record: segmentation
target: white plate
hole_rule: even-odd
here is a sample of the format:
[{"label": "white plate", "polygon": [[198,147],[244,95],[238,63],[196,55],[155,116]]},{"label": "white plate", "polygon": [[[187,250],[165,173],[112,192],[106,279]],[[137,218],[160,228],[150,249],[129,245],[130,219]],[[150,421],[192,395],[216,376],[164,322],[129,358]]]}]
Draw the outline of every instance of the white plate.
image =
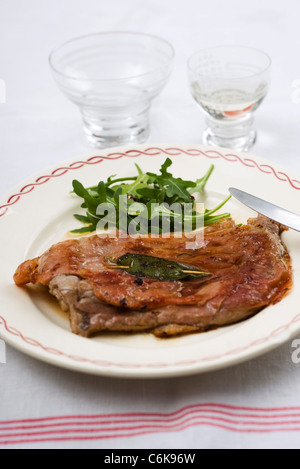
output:
[{"label": "white plate", "polygon": [[[69,327],[68,318],[61,313],[54,299],[47,293],[35,288],[17,288],[12,281],[15,268],[23,261],[40,255],[53,244],[63,239],[68,231],[78,225],[71,215],[78,211],[79,199],[70,195],[71,182],[75,177],[87,185],[92,185],[113,174],[124,176],[133,174],[135,160],[146,171],[158,171],[162,162],[168,156],[173,160],[173,174],[189,179],[195,179],[203,175],[211,163],[215,163],[215,170],[207,186],[208,196],[211,203],[224,199],[230,186],[234,186],[297,212],[299,208],[300,179],[273,164],[246,154],[204,146],[177,145],[144,145],[100,151],[75,160],[62,163],[59,168],[50,168],[24,182],[0,203],[0,224],[2,241],[0,247],[1,268],[0,275],[0,336],[8,343],[27,354],[49,363],[70,369],[93,374],[124,377],[161,377],[187,375],[222,368],[244,361],[271,350],[291,338],[300,331],[300,235],[292,231],[284,233],[283,237],[292,258],[294,273],[294,287],[290,294],[279,303],[271,306],[250,319],[235,325],[204,333],[200,333],[166,340],[157,339],[151,334],[126,335],[116,334],[101,335],[92,339],[86,339],[72,334]],[[232,199],[226,208],[237,222],[244,222],[254,213]]]}]

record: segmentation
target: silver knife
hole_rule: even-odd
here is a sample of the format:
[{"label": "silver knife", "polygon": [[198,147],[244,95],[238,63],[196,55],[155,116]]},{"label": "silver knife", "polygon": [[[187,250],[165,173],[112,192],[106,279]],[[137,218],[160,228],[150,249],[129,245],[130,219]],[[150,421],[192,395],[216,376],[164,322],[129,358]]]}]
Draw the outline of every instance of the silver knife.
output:
[{"label": "silver knife", "polygon": [[296,214],[250,194],[235,188],[229,188],[230,194],[246,206],[263,215],[292,229],[300,232],[300,215]]}]

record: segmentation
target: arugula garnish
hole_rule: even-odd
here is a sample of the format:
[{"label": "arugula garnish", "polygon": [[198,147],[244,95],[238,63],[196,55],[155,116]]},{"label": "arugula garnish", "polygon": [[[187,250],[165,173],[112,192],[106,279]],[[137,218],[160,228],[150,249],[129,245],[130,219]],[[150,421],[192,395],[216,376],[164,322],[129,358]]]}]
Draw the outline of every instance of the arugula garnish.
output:
[{"label": "arugula garnish", "polygon": [[[167,158],[160,170],[160,175],[150,172],[144,173],[140,167],[136,164],[138,176],[118,178],[114,175],[110,176],[106,182],[101,181],[95,186],[86,188],[77,180],[73,180],[73,192],[83,200],[82,208],[86,210],[85,216],[76,214],[73,216],[86,226],[82,228],[74,230],[70,233],[87,233],[96,231],[98,222],[105,218],[105,222],[111,222],[118,229],[129,231],[133,227],[139,225],[140,233],[149,233],[151,228],[150,221],[155,229],[158,235],[164,232],[164,220],[168,219],[170,232],[178,231],[178,225],[183,229],[188,222],[191,229],[195,229],[200,221],[205,225],[214,224],[223,219],[231,216],[228,212],[218,215],[214,214],[223,207],[230,197],[212,210],[207,210],[203,213],[196,211],[194,194],[203,193],[208,180],[213,172],[214,166],[212,165],[204,176],[194,181],[184,180],[179,177],[174,177],[169,169],[172,164],[171,159]],[[98,207],[102,204],[113,209],[112,214],[99,212]],[[144,222],[141,223],[141,216]]]}]

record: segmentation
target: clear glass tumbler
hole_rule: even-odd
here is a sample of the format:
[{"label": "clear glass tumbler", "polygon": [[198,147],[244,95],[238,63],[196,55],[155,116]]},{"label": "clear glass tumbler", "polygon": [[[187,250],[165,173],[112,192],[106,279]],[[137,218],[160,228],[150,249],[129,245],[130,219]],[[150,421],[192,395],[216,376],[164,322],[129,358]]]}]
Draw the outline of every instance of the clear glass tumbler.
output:
[{"label": "clear glass tumbler", "polygon": [[203,139],[206,144],[242,150],[246,151],[252,147],[256,140],[256,132],[253,127],[254,118],[253,114],[265,97],[269,88],[271,59],[268,55],[261,51],[251,48],[239,46],[221,46],[199,51],[188,59],[188,72],[191,91],[194,98],[206,114],[207,129],[204,134]]},{"label": "clear glass tumbler", "polygon": [[161,38],[141,33],[119,32],[107,32],[84,36],[72,40],[55,49],[51,54],[49,60],[54,77],[61,91],[73,102],[78,105],[83,118],[84,128],[88,141],[94,146],[100,148],[131,143],[140,143],[145,142],[149,134],[149,111],[152,100],[157,96],[167,82],[171,71],[174,54],[174,49],[170,44]]}]

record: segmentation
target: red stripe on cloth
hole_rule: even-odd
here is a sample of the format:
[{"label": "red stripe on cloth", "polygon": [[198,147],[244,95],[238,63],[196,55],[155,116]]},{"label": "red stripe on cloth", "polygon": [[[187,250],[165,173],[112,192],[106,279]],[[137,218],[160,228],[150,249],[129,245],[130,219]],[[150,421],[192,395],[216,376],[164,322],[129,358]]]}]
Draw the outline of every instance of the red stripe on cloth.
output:
[{"label": "red stripe on cloth", "polygon": [[[300,418],[300,412],[293,414],[271,414],[267,415],[243,414],[235,414],[230,412],[211,410],[195,410],[190,412],[184,413],[180,416],[171,418],[167,416],[164,418],[154,418],[149,415],[145,415],[144,420],[133,416],[128,422],[133,423],[140,423],[144,422],[151,423],[164,423],[173,422],[184,419],[186,417],[193,414],[204,414],[204,418],[209,414],[214,414],[223,416],[243,418],[250,419],[269,420],[275,420],[284,418],[291,419]],[[114,417],[110,420],[96,420],[69,421],[36,425],[27,424],[14,426],[0,426],[0,432],[8,431],[27,430],[33,430],[51,428],[78,426],[78,427],[117,424],[126,423],[126,420],[119,420]],[[192,417],[196,419],[196,416]],[[277,421],[272,423],[278,423]]]},{"label": "red stripe on cloth", "polygon": [[[59,440],[64,441],[68,441],[80,439],[89,439],[118,438],[121,434],[130,437],[134,434],[161,433],[162,432],[175,432],[195,426],[205,425],[214,426],[232,431],[249,432],[254,433],[282,431],[300,431],[300,419],[290,419],[293,415],[286,416],[277,414],[276,418],[282,418],[278,421],[270,421],[252,420],[254,415],[250,414],[250,420],[238,414],[233,414],[233,419],[224,418],[216,415],[206,416],[195,415],[170,425],[170,420],[158,425],[150,421],[142,421],[140,425],[135,425],[141,422],[125,419],[120,422],[121,426],[110,426],[118,424],[115,420],[100,422],[92,422],[93,426],[98,425],[98,428],[76,428],[77,423],[68,423],[76,427],[67,429],[62,423],[63,428],[34,432],[28,432],[28,428],[21,432],[12,434],[13,428],[10,429],[9,433],[3,433],[4,429],[0,432],[0,444],[7,444],[23,440],[35,442],[40,441],[54,441]],[[264,418],[262,415],[258,417]],[[177,418],[183,418],[183,416]]]},{"label": "red stripe on cloth", "polygon": [[[128,430],[142,430],[146,429],[165,430],[172,430],[180,426],[189,424],[193,420],[199,421],[199,417],[195,416],[184,420],[182,422],[171,425],[166,424],[158,425],[150,424],[136,425],[132,425],[132,421],[122,421],[123,426],[117,427],[111,427],[109,426],[116,423],[112,422],[107,425],[100,425],[99,428],[79,428],[50,430],[34,432],[27,432],[0,434],[0,439],[11,437],[22,437],[52,435],[61,433],[65,434],[90,433],[99,433],[104,431],[117,432]],[[281,421],[275,422],[265,422],[248,420],[244,421],[239,419],[235,420],[227,419],[221,417],[205,416],[203,418],[208,422],[220,422],[238,427],[240,426],[269,427],[273,426],[274,427],[288,425],[300,425],[300,419],[296,420]]]},{"label": "red stripe on cloth", "polygon": [[157,430],[141,431],[121,433],[92,436],[77,436],[67,437],[45,438],[16,439],[14,440],[4,440],[0,441],[0,445],[11,445],[35,443],[43,443],[75,441],[90,441],[121,438],[129,438],[157,433],[167,433],[183,431],[192,427],[201,425],[213,427],[238,433],[245,433],[252,434],[257,433],[262,434],[278,432],[296,432],[300,431],[300,426],[287,428],[287,427],[257,429],[245,428],[237,428],[226,425],[211,422],[203,420],[173,429],[165,429],[164,432]]},{"label": "red stripe on cloth", "polygon": [[195,412],[202,409],[208,412],[235,411],[236,412],[252,412],[251,417],[254,418],[271,418],[270,414],[273,413],[289,412],[290,416],[294,416],[294,412],[300,413],[300,407],[295,406],[263,408],[265,407],[257,407],[237,406],[218,403],[205,403],[201,404],[196,404],[183,407],[173,412],[166,413],[150,412],[118,413],[86,415],[66,415],[37,418],[14,420],[0,421],[0,425],[21,424],[31,423],[52,422],[58,420],[82,420],[122,418],[135,418],[146,417],[153,418],[157,417],[166,418],[170,418],[178,416],[178,414]]}]

